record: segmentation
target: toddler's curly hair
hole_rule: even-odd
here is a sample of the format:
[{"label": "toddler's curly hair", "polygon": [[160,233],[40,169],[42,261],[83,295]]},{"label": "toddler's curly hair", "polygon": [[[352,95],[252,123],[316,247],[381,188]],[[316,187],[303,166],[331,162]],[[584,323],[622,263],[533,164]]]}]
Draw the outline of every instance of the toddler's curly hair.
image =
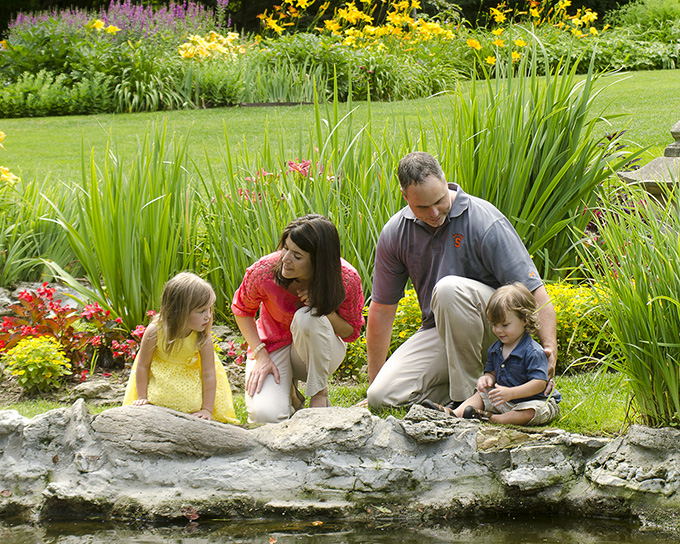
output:
[{"label": "toddler's curly hair", "polygon": [[525,323],[525,329],[530,333],[535,333],[539,328],[537,305],[535,298],[525,285],[519,281],[511,284],[505,285],[497,289],[490,298],[486,308],[486,314],[489,322],[493,324],[503,322],[506,318],[506,314],[511,311],[516,313]]}]

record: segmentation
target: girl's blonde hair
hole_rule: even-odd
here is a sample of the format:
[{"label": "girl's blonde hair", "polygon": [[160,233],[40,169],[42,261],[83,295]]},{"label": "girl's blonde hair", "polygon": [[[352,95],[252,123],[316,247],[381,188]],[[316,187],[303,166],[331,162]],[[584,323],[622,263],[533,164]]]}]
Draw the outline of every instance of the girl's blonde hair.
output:
[{"label": "girl's blonde hair", "polygon": [[[210,284],[192,272],[181,272],[172,278],[164,285],[159,313],[155,320],[157,327],[163,330],[165,344],[164,349],[168,352],[175,350],[182,342],[174,342],[183,338],[191,312],[198,308],[213,305],[216,299],[214,291]],[[212,339],[206,330],[198,332],[195,348],[199,349]]]},{"label": "girl's blonde hair", "polygon": [[486,314],[489,322],[493,324],[503,322],[506,318],[506,314],[511,311],[516,313],[525,323],[525,329],[530,333],[535,333],[539,328],[536,299],[524,284],[520,282],[516,282],[501,287],[496,290],[490,298],[486,308]]}]

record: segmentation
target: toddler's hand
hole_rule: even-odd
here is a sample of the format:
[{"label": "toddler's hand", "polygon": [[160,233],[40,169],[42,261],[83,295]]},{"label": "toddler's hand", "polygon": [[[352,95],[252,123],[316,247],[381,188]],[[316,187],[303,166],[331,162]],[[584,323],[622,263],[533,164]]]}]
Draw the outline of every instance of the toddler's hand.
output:
[{"label": "toddler's hand", "polygon": [[211,420],[212,418],[212,413],[206,409],[202,409],[198,411],[193,413],[192,414],[192,415],[205,420]]},{"label": "toddler's hand", "polygon": [[483,374],[478,380],[477,385],[477,390],[481,392],[486,392],[494,386],[494,381],[493,377],[487,374]]},{"label": "toddler's hand", "polygon": [[149,401],[145,398],[139,398],[132,402],[133,406],[140,406],[144,405],[149,404]]},{"label": "toddler's hand", "polygon": [[502,404],[513,400],[510,390],[510,388],[496,384],[494,388],[489,391],[489,397],[492,402],[494,406],[498,406]]}]

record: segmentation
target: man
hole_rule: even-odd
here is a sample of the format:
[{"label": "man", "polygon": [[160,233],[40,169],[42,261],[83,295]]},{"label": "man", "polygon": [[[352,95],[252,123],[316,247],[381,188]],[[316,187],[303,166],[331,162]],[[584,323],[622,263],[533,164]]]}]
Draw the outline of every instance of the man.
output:
[{"label": "man", "polygon": [[[477,379],[482,372],[487,350],[495,338],[485,316],[486,302],[497,287],[517,281],[524,283],[533,294],[539,308],[539,337],[548,357],[550,378],[554,375],[557,350],[555,313],[546,290],[526,249],[510,222],[491,203],[467,194],[456,184],[447,184],[441,167],[434,157],[424,152],[414,152],[405,156],[399,163],[398,174],[401,190],[407,205],[390,219],[381,233],[378,243],[367,327],[368,404],[376,409],[382,406],[406,406],[426,400],[454,406],[473,394]],[[396,311],[409,278],[417,293],[422,315],[422,327],[386,360]]]}]

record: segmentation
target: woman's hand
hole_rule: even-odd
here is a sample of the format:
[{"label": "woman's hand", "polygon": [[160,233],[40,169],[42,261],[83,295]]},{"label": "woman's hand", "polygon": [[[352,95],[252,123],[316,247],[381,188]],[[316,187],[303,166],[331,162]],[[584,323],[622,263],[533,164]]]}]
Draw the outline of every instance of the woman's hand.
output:
[{"label": "woman's hand", "polygon": [[201,419],[206,420],[211,420],[212,418],[212,412],[206,409],[202,409],[198,411],[191,414],[192,415]]},{"label": "woman's hand", "polygon": [[311,306],[311,301],[309,297],[309,290],[307,289],[297,290],[297,294],[301,301],[303,305],[307,306]]},{"label": "woman's hand", "polygon": [[256,361],[248,376],[245,386],[246,392],[251,397],[262,390],[265,379],[271,374],[273,375],[276,383],[280,384],[280,377],[278,369],[270,357],[266,349],[261,349],[256,356]]},{"label": "woman's hand", "polygon": [[145,405],[150,404],[148,400],[145,398],[139,398],[135,400],[134,400],[132,404],[134,406],[141,406]]}]

